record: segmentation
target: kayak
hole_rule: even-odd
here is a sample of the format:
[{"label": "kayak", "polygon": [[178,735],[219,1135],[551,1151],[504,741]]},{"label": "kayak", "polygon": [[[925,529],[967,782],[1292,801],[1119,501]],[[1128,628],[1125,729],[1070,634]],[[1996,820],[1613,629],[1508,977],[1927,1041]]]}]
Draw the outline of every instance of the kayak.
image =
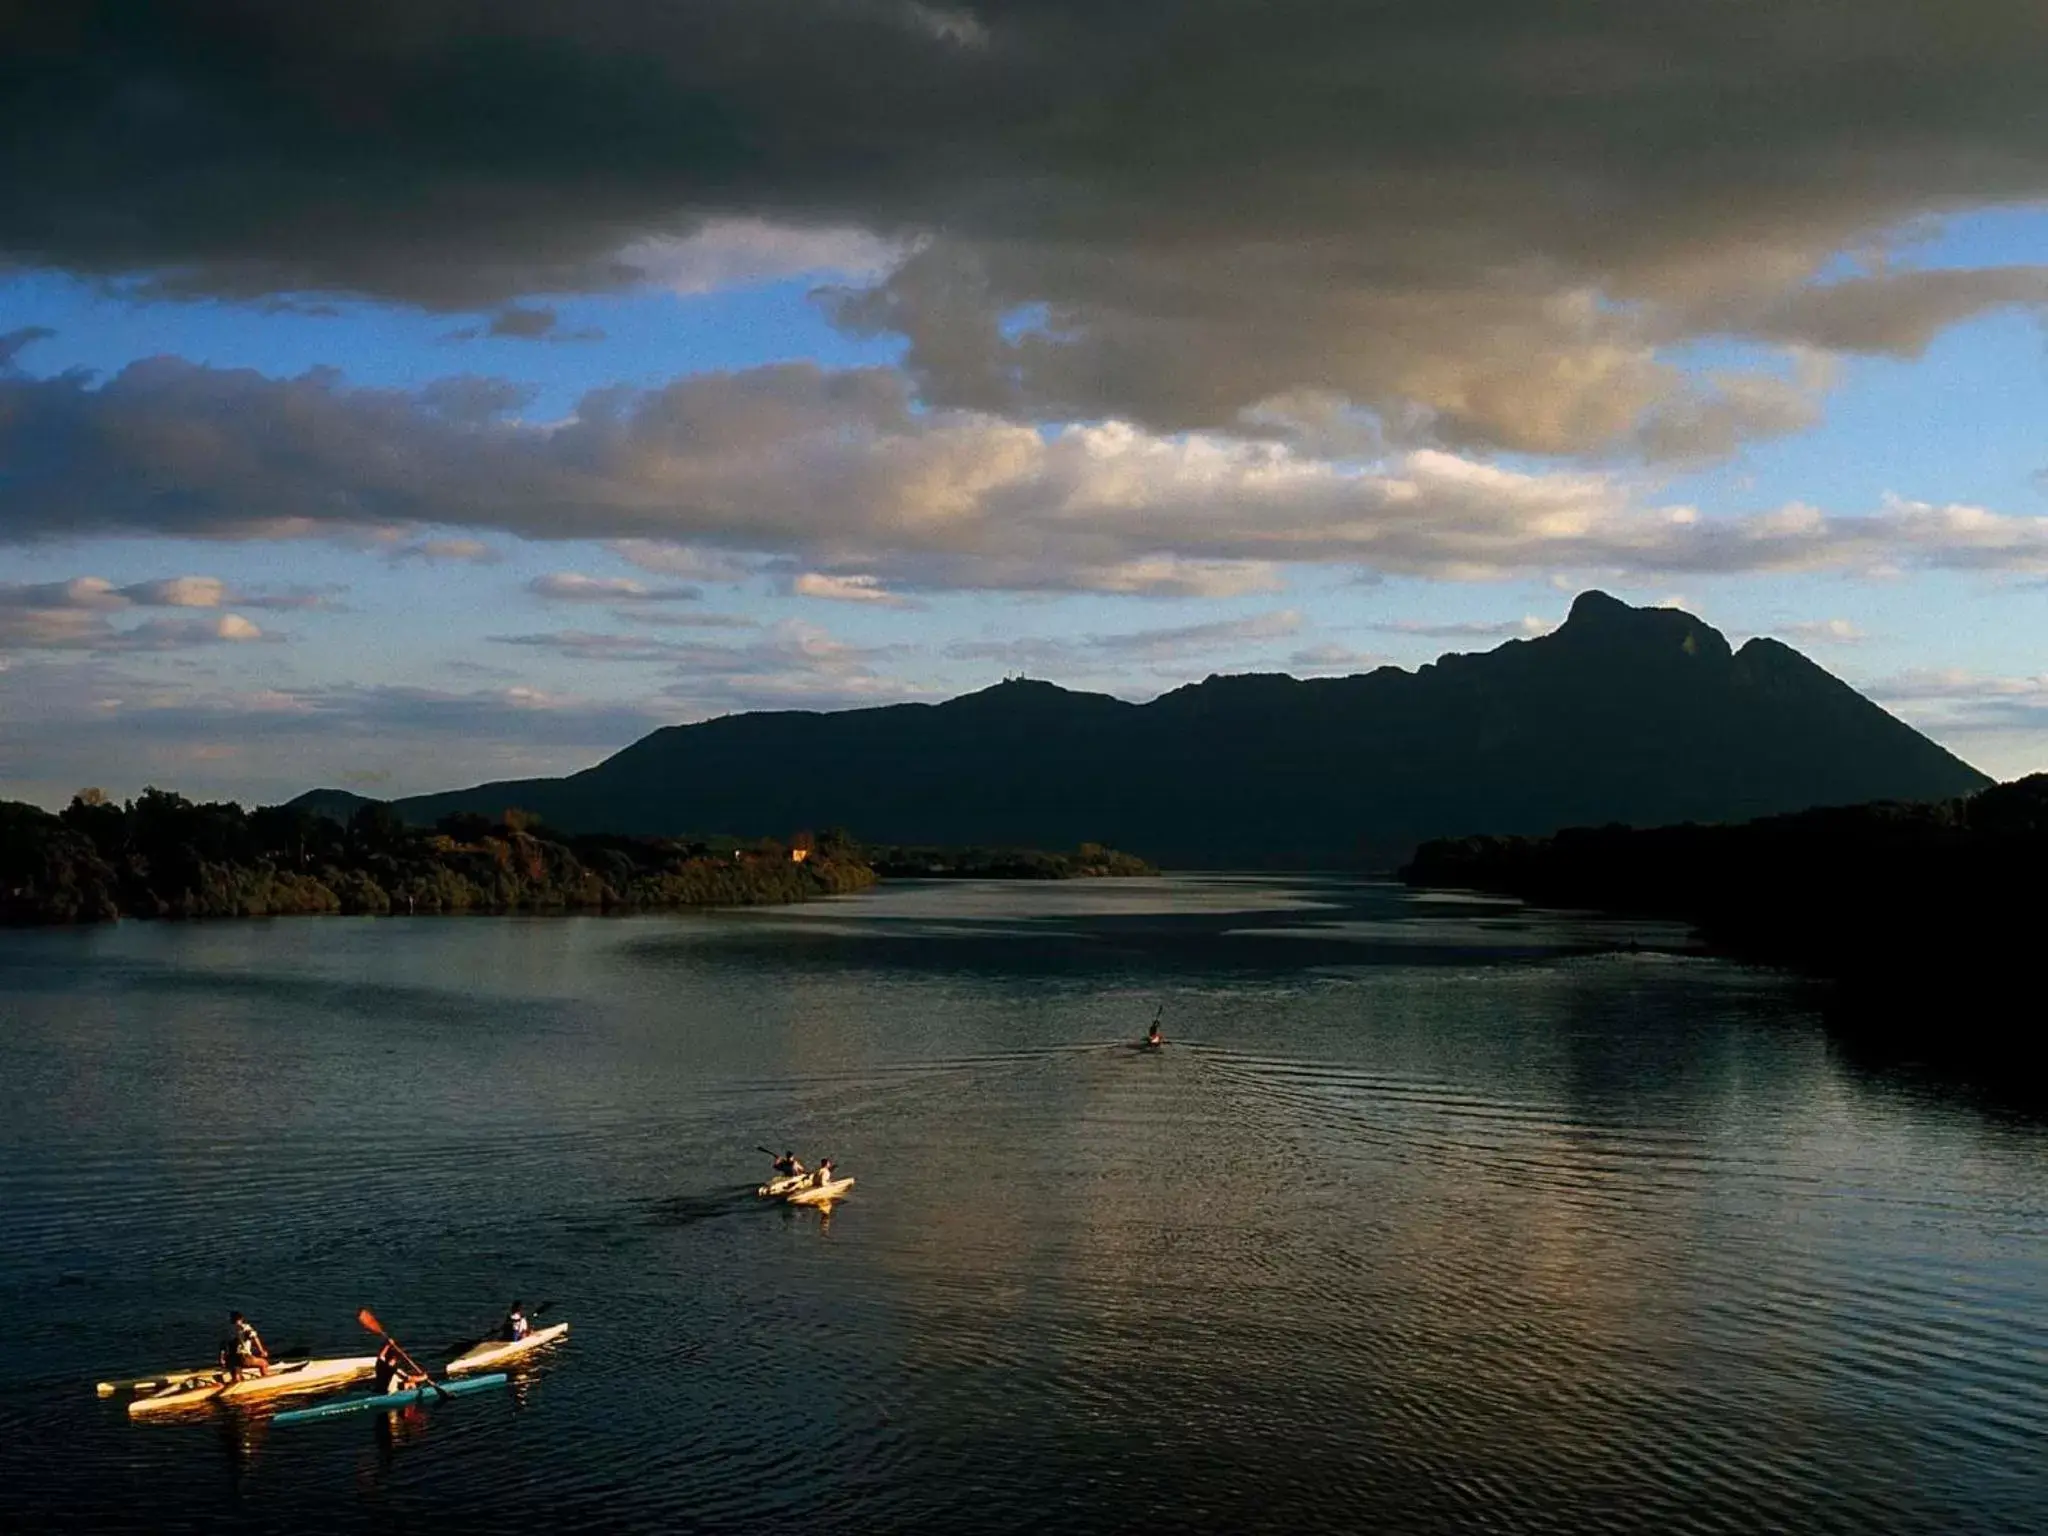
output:
[{"label": "kayak", "polygon": [[824,1185],[804,1188],[788,1194],[786,1198],[788,1204],[823,1204],[839,1198],[855,1184],[855,1178],[849,1177],[832,1181]]},{"label": "kayak", "polygon": [[776,1177],[757,1189],[757,1195],[764,1198],[784,1196],[803,1186],[809,1180],[810,1174],[793,1174]]},{"label": "kayak", "polygon": [[145,1393],[216,1376],[220,1368],[215,1364],[181,1370],[161,1372],[152,1376],[99,1382],[95,1384],[96,1395],[103,1398],[126,1392]]},{"label": "kayak", "polygon": [[128,1404],[128,1414],[138,1417],[199,1407],[221,1401],[249,1401],[290,1394],[328,1390],[371,1375],[375,1368],[375,1356],[275,1362],[266,1374],[248,1374],[234,1382],[220,1369],[183,1380],[149,1395],[136,1398]]},{"label": "kayak", "polygon": [[348,1398],[326,1404],[275,1414],[270,1421],[273,1425],[307,1422],[359,1412],[399,1408],[424,1401],[437,1401],[444,1395],[453,1396],[506,1385],[510,1379],[505,1373],[494,1373],[450,1382],[431,1384],[373,1396]]},{"label": "kayak", "polygon": [[448,1374],[453,1375],[477,1370],[520,1357],[531,1351],[565,1336],[569,1330],[569,1323],[563,1322],[531,1331],[524,1339],[516,1341],[493,1339],[480,1342],[452,1360],[446,1368]]}]

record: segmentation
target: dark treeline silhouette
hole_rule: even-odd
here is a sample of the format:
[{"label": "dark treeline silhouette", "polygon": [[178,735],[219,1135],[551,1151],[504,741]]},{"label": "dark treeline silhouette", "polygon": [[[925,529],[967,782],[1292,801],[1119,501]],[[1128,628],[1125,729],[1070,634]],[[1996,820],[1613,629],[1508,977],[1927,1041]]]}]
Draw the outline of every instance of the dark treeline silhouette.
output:
[{"label": "dark treeline silhouette", "polygon": [[495,784],[393,802],[408,820],[426,826],[455,811],[526,805],[563,829],[671,835],[706,826],[850,825],[879,844],[1070,849],[1090,838],[1176,868],[1393,868],[1426,838],[1470,832],[1541,833],[1581,823],[1721,821],[1886,798],[1932,799],[1972,792],[1990,781],[1787,646],[1758,637],[1737,648],[1699,618],[1585,593],[1558,632],[1407,671],[1390,666],[1352,677],[1217,676],[1143,704],[1018,680],[948,701],[826,713],[758,712],[662,729],[570,777]]},{"label": "dark treeline silhouette", "polygon": [[2039,774],[1956,799],[1930,803],[1882,803],[1813,811],[1732,825],[1579,828],[1542,838],[1474,837],[1427,842],[1403,872],[1410,884],[1507,894],[1541,905],[1678,919],[1694,924],[1711,947],[1736,957],[1800,969],[1838,982],[1837,1023],[1866,1040],[1932,1056],[2033,1060],[2042,1037],[2037,947],[2048,920],[2048,774]]},{"label": "dark treeline silhouette", "polygon": [[862,852],[877,874],[886,877],[1018,879],[1029,880],[1144,876],[1158,873],[1143,859],[1094,843],[1084,843],[1072,852],[1017,848],[869,845]]},{"label": "dark treeline silhouette", "polygon": [[0,802],[0,923],[70,923],[133,917],[187,918],[332,913],[411,913],[609,911],[792,902],[872,885],[874,872],[844,838],[804,839],[795,850],[773,841],[688,841],[647,837],[558,834],[522,811],[449,816],[433,829],[413,828],[382,802],[362,803],[344,820],[290,805],[245,811],[235,803],[200,804],[152,787],[124,806],[87,790],[59,815],[17,802]]}]

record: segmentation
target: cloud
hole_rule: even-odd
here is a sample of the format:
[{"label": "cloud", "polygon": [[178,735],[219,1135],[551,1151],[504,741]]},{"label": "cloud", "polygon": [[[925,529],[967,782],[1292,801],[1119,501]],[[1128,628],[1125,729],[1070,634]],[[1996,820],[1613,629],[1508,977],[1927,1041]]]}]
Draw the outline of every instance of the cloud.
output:
[{"label": "cloud", "polygon": [[[477,565],[494,565],[504,559],[500,552],[485,542],[467,538],[438,538],[405,542],[390,549],[386,558],[394,565],[415,561],[425,563],[463,563]],[[291,530],[302,533],[312,530],[303,525]]]},{"label": "cloud", "polygon": [[1516,0],[1336,7],[1304,0],[966,8],[902,0],[763,0],[741,7],[593,0],[568,8],[510,0],[480,33],[467,0],[297,4],[287,24],[264,8],[174,3],[87,13],[16,7],[0,25],[0,58],[26,60],[0,123],[0,250],[19,263],[146,279],[169,291],[276,297],[345,290],[470,311],[532,295],[660,282],[688,291],[810,271],[851,274],[837,309],[846,324],[900,335],[926,401],[1016,419],[1129,420],[1154,431],[1227,430],[1262,403],[1317,391],[1379,421],[1394,445],[1694,454],[1802,419],[1799,402],[1688,375],[1664,360],[1672,345],[1705,335],[1909,356],[1944,324],[2042,298],[2038,268],[1833,278],[1840,261],[1957,210],[2038,200],[2048,189],[2048,126],[2037,109],[2048,20],[2034,0],[1977,0],[1960,16],[1918,0],[1865,0],[1849,25],[1837,0],[1772,0],[1745,8],[1741,25],[1687,0],[1579,7],[1536,26]]},{"label": "cloud", "polygon": [[610,616],[619,622],[652,627],[713,629],[750,629],[759,627],[758,621],[741,615],[644,607],[628,607],[611,609]]},{"label": "cloud", "polygon": [[1295,651],[1289,658],[1289,666],[1297,672],[1354,674],[1369,671],[1388,664],[1388,658],[1377,653],[1359,651],[1336,644],[1324,644]]},{"label": "cloud", "polygon": [[601,340],[606,333],[601,329],[588,327],[566,332],[560,328],[558,311],[549,306],[512,304],[496,312],[486,325],[463,327],[444,334],[444,341],[467,341],[481,338],[539,340],[562,342]]},{"label": "cloud", "polygon": [[696,655],[700,647],[689,643],[668,641],[652,637],[572,630],[489,636],[493,643],[547,650],[567,659],[578,661],[671,663]]},{"label": "cloud", "polygon": [[85,651],[105,655],[134,652],[180,650],[199,646],[278,639],[241,615],[226,613],[208,618],[156,618],[121,629],[97,614],[81,610],[0,610],[0,651]]},{"label": "cloud", "polygon": [[608,541],[607,548],[620,559],[650,573],[707,581],[738,582],[757,573],[754,565],[728,552],[661,540],[627,538]]},{"label": "cloud", "polygon": [[757,639],[734,643],[575,631],[560,631],[490,637],[497,643],[547,651],[570,661],[661,664],[679,680],[663,688],[664,695],[694,715],[755,708],[830,708],[865,702],[891,702],[930,695],[934,689],[882,673],[877,666],[907,654],[901,646],[860,646],[839,640],[816,626],[787,621]]},{"label": "cloud", "polygon": [[872,279],[891,269],[908,252],[905,243],[884,239],[856,227],[810,227],[774,223],[758,217],[712,218],[685,237],[652,236],[634,242],[619,252],[619,261],[647,281],[685,295],[764,284],[801,276],[831,276],[845,280]]},{"label": "cloud", "polygon": [[903,647],[863,646],[842,641],[811,625],[788,621],[757,641],[735,646],[704,644],[679,657],[679,678],[662,691],[691,717],[746,710],[824,710],[936,698],[952,692],[935,684],[906,679],[884,668],[905,656]]},{"label": "cloud", "polygon": [[219,795],[263,802],[284,799],[314,785],[353,782],[380,794],[418,793],[491,779],[571,772],[679,717],[677,705],[660,697],[594,698],[534,687],[516,679],[468,688],[393,687],[345,682],[246,689],[217,685],[205,671],[138,666],[130,655],[23,653],[0,674],[0,775],[13,795],[60,806],[80,784],[103,784],[111,793],[132,794],[153,780],[202,797]]},{"label": "cloud", "polygon": [[220,642],[235,644],[276,639],[280,637],[268,634],[252,621],[236,613],[223,613],[212,617],[154,618],[110,635],[94,649],[106,652],[177,649]]},{"label": "cloud", "polygon": [[[1315,458],[1276,442],[1209,434],[1158,435],[1121,421],[1044,430],[973,412],[921,409],[896,371],[789,364],[590,393],[568,419],[536,426],[487,410],[513,394],[470,379],[458,390],[353,389],[330,371],[279,379],[159,358],[133,365],[95,388],[79,377],[0,378],[0,453],[14,480],[0,511],[0,541],[123,533],[220,538],[355,534],[388,543],[393,527],[468,526],[532,539],[613,538],[644,565],[679,547],[790,561],[801,571],[856,570],[889,590],[986,589],[1214,596],[1271,589],[1285,564],[1343,565],[1364,572],[1468,581],[1557,571],[1596,577],[1917,568],[2048,575],[2048,518],[1893,498],[1873,511],[1839,516],[1797,504],[1747,516],[1706,518],[1687,506],[1640,506],[1634,483],[1613,471],[1536,472],[1422,448],[1363,463]],[[488,560],[496,554],[478,538],[430,538],[397,546],[389,558]]]},{"label": "cloud", "polygon": [[1859,645],[1870,637],[1851,621],[1838,618],[1831,619],[1794,622],[1778,626],[1776,633],[1806,644],[1839,645]]},{"label": "cloud", "polygon": [[1371,631],[1437,639],[1486,639],[1531,638],[1545,634],[1557,627],[1559,621],[1529,615],[1514,620],[1440,622],[1405,620],[1371,622],[1360,626]]},{"label": "cloud", "polygon": [[530,593],[550,601],[597,603],[656,603],[700,600],[702,590],[693,586],[654,588],[631,578],[596,577],[574,572],[560,572],[535,577],[526,586]]},{"label": "cloud", "polygon": [[2048,676],[2005,676],[1978,674],[1964,669],[1915,669],[1870,681],[1860,691],[1938,739],[1973,741],[1973,751],[1998,764],[1992,771],[2012,775],[2048,769]]},{"label": "cloud", "polygon": [[489,324],[487,332],[488,336],[532,339],[547,336],[556,330],[559,316],[553,308],[543,306],[511,305],[494,315]]},{"label": "cloud", "polygon": [[1802,287],[1780,296],[1741,323],[1743,333],[1833,350],[1908,358],[1920,356],[1940,331],[1978,314],[2006,307],[2040,308],[2048,303],[2048,265],[2014,267],[1899,271]]},{"label": "cloud", "polygon": [[0,373],[13,368],[15,359],[21,351],[39,341],[54,337],[57,333],[51,328],[43,326],[25,326],[0,334]]},{"label": "cloud", "polygon": [[876,577],[865,575],[838,576],[815,572],[806,572],[796,575],[791,583],[791,590],[795,595],[833,601],[866,604],[900,609],[913,608],[920,605],[884,588]]},{"label": "cloud", "polygon": [[1256,645],[1294,635],[1301,628],[1301,614],[1290,609],[1243,617],[1190,625],[1090,634],[1076,638],[1034,637],[957,641],[947,647],[946,655],[954,660],[996,662],[1019,670],[1073,674],[1105,673],[1136,663],[1174,662],[1223,650]]},{"label": "cloud", "polygon": [[494,636],[496,643],[545,651],[571,661],[655,664],[666,667],[675,680],[662,687],[662,696],[687,719],[755,709],[826,709],[936,697],[942,692],[936,685],[908,680],[882,668],[910,654],[901,646],[862,646],[843,641],[812,625],[786,621],[756,639],[733,643],[574,631]]},{"label": "cloud", "polygon": [[107,654],[125,651],[168,650],[217,643],[277,639],[237,612],[150,619],[126,627],[116,626],[111,617],[137,607],[216,611],[229,602],[239,606],[282,608],[317,606],[327,601],[322,593],[243,594],[214,577],[184,576],[117,586],[101,577],[82,577],[47,583],[0,583],[0,650],[86,650]]}]

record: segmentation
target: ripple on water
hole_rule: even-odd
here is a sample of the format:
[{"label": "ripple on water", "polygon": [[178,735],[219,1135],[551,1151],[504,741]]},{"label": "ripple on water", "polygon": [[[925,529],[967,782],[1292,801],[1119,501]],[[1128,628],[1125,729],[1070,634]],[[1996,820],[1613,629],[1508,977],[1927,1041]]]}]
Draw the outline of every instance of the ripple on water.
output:
[{"label": "ripple on water", "polygon": [[[2041,1133],[1846,1078],[1770,979],[1710,964],[1547,960],[1587,934],[1341,883],[1249,880],[1040,892],[922,887],[814,910],[698,922],[125,928],[92,938],[0,935],[11,992],[0,1055],[0,1294],[14,1330],[0,1389],[0,1482],[36,1529],[309,1531],[450,1524],[479,1531],[1057,1529],[1965,1532],[2039,1528],[2048,1409],[2048,1170]],[[510,1295],[549,1300],[575,1331],[515,1386],[408,1417],[270,1428],[260,1414],[138,1426],[86,1384],[205,1353],[227,1305],[247,1308],[274,1339],[354,1352],[364,1303],[428,1355],[486,1328]],[[830,1215],[760,1202],[758,1142],[833,1154],[860,1183]],[[1506,933],[1529,959],[1299,967],[1282,956],[1318,936],[1423,954]],[[1164,1001],[1173,1045],[1158,1054],[1124,1048]]]}]

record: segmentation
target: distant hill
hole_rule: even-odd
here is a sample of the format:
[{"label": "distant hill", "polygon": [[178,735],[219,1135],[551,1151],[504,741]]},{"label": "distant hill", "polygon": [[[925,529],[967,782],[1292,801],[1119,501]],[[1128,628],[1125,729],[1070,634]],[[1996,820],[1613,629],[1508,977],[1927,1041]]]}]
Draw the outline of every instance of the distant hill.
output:
[{"label": "distant hill", "polygon": [[1142,704],[1016,680],[946,702],[844,711],[751,713],[658,730],[594,767],[566,778],[512,781],[394,802],[406,819],[425,824],[455,811],[532,810],[564,830],[679,835],[712,827],[759,833],[841,825],[872,842],[1067,847],[1095,840],[1179,867],[1390,867],[1426,838],[1477,833],[1543,833],[1574,824],[1734,821],[1814,806],[1966,795],[1991,781],[1784,644],[1756,638],[1734,652],[1720,633],[1683,611],[1633,607],[1589,591],[1554,634],[1424,666],[1314,681],[1274,675],[1216,676]]},{"label": "distant hill", "polygon": [[285,803],[284,809],[306,811],[345,826],[354,814],[363,807],[383,802],[345,790],[330,788],[316,788],[300,795]]}]

